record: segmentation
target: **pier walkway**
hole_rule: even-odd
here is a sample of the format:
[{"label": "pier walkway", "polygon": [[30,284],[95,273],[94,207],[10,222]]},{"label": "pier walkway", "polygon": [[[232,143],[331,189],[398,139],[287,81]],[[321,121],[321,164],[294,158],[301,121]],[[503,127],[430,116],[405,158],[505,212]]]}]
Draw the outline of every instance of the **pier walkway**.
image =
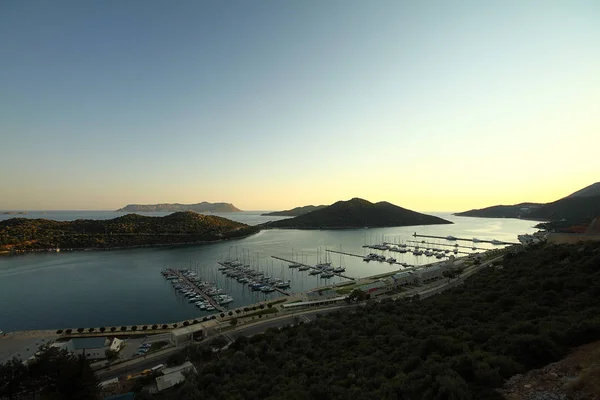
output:
[{"label": "pier walkway", "polygon": [[[364,256],[362,255],[355,254],[349,253],[333,250],[326,250],[326,251],[335,253],[340,254],[356,257],[363,259],[364,259]],[[388,261],[382,261],[380,262],[385,262],[392,265],[394,264],[399,265],[404,267],[408,267],[410,266],[406,263],[398,262],[398,261],[391,263],[386,262]],[[372,260],[375,261],[377,260]]]},{"label": "pier walkway", "polygon": [[[487,243],[499,245],[520,245],[520,243],[508,242],[499,241],[495,242],[494,241],[477,239],[475,242]],[[448,237],[427,235],[422,235],[416,233],[416,232],[411,236],[415,237],[419,237],[437,239],[449,240]],[[469,239],[465,238],[460,238],[454,237],[449,241],[463,241],[474,242],[473,238]]]},{"label": "pier walkway", "polygon": [[454,248],[464,248],[473,250],[477,250],[486,251],[490,249],[485,248],[481,248],[470,246],[466,246],[455,244],[434,243],[430,242],[422,241],[408,240],[405,242],[410,243],[414,243],[422,247],[421,245],[424,244],[430,246],[442,246]]},{"label": "pier walkway", "polygon": [[200,295],[212,305],[217,310],[221,312],[225,312],[225,308],[217,303],[214,299],[205,293],[197,286],[183,275],[180,271],[172,269],[168,269],[176,275],[185,283],[194,289],[195,292]]},{"label": "pier walkway", "polygon": [[[290,264],[295,264],[308,267],[314,270],[320,269],[317,267],[299,262],[286,259],[275,256],[271,256],[272,258],[289,263]],[[341,273],[336,273],[332,271],[329,271],[332,273],[337,276],[347,279],[351,280],[355,280],[355,278],[345,275]],[[328,251],[332,251],[330,250],[325,250]]]}]

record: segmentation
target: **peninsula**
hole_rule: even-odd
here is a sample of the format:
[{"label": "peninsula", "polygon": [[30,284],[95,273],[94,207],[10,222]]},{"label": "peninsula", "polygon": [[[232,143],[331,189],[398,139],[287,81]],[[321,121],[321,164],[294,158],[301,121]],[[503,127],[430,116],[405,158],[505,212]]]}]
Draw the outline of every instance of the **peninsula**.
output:
[{"label": "peninsula", "polygon": [[442,224],[451,224],[452,222],[433,216],[402,208],[387,202],[372,203],[366,200],[357,198],[346,201],[339,201],[329,206],[292,218],[276,221],[272,221],[262,225],[265,227],[272,228],[326,229],[341,229],[371,227],[383,227]]},{"label": "peninsula", "polygon": [[258,232],[259,228],[216,216],[209,216],[189,211],[178,212],[162,217],[141,216],[136,214],[130,214],[107,220],[93,220],[57,221],[45,219],[12,218],[0,222],[0,252],[56,249],[102,249],[201,243],[242,237]]},{"label": "peninsula", "polygon": [[461,216],[497,218],[517,218],[529,220],[546,221],[559,221],[564,220],[572,224],[583,223],[588,223],[594,218],[600,215],[600,182],[597,182],[556,201],[548,203],[521,203],[513,205],[501,205],[478,209],[457,213],[454,215]]},{"label": "peninsula", "polygon": [[243,211],[237,208],[233,205],[234,204],[221,202],[217,203],[201,202],[202,203],[190,204],[171,203],[157,204],[150,204],[146,205],[140,204],[130,204],[116,211],[119,212],[168,212],[191,211],[199,213],[207,212],[218,213],[240,212]]},{"label": "peninsula", "polygon": [[327,207],[326,205],[321,205],[317,206],[311,205],[296,207],[292,209],[280,211],[266,213],[260,214],[263,216],[282,216],[295,217],[301,215]]}]

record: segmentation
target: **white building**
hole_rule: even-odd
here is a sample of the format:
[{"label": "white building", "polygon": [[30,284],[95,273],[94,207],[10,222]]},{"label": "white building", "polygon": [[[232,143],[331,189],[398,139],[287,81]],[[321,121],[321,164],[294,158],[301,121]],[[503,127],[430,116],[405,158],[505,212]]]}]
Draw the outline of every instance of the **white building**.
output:
[{"label": "white building", "polygon": [[402,271],[392,276],[393,282],[393,283],[396,287],[399,286],[403,286],[415,284],[417,283],[417,277],[414,272],[410,271]]},{"label": "white building", "polygon": [[432,266],[420,268],[414,271],[414,273],[417,279],[418,284],[422,284],[431,282],[438,279],[441,279],[443,275],[445,269],[443,265],[438,264]]},{"label": "white building", "polygon": [[71,352],[76,355],[83,355],[90,360],[101,359],[106,358],[106,350],[120,351],[123,341],[116,338],[96,337],[94,338],[75,338],[63,345],[63,348]]},{"label": "white building", "polygon": [[163,375],[156,378],[157,389],[159,392],[169,388],[176,385],[181,382],[185,381],[185,377],[184,373],[197,373],[196,369],[191,362],[187,361],[183,364],[175,367],[170,368],[166,368],[162,370]]}]

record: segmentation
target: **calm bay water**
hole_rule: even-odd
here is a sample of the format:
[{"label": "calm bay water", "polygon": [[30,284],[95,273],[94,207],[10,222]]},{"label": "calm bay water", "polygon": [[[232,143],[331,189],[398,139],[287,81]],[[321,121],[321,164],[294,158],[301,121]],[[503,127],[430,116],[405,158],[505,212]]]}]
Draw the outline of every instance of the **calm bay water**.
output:
[{"label": "calm bay water", "polygon": [[[326,280],[289,268],[282,262],[270,257],[275,256],[291,259],[293,254],[311,265],[317,262],[318,249],[333,249],[355,254],[364,254],[363,244],[379,242],[383,240],[401,242],[414,239],[412,233],[485,239],[515,242],[517,234],[535,232],[535,222],[510,219],[486,219],[453,216],[447,213],[433,213],[456,223],[452,225],[440,225],[331,231],[267,230],[243,239],[206,245],[123,250],[33,254],[0,258],[0,329],[5,331],[55,328],[165,323],[207,315],[175,292],[159,272],[166,267],[195,269],[205,279],[216,282],[236,299],[228,307],[233,308],[280,296],[277,292],[266,294],[250,291],[246,286],[225,277],[217,271],[217,261],[237,255],[273,276],[292,280],[291,292],[297,292],[344,281],[338,277]],[[399,266],[376,262],[366,263],[356,257],[332,255],[334,265],[344,264],[348,276],[361,277],[397,270]],[[43,214],[31,212],[19,217],[70,220],[79,218],[100,219],[115,218],[123,213],[95,211],[56,211]],[[261,216],[259,211],[227,214],[214,214],[249,224],[256,224],[279,218]],[[437,260],[431,258],[391,253],[398,261],[418,265]],[[489,248],[493,245],[478,243],[476,247]],[[12,218],[16,215],[0,215],[0,219]],[[432,240],[438,243],[451,243],[444,240]],[[165,215],[168,213],[153,213],[148,215]],[[469,241],[458,244],[470,245]]]}]

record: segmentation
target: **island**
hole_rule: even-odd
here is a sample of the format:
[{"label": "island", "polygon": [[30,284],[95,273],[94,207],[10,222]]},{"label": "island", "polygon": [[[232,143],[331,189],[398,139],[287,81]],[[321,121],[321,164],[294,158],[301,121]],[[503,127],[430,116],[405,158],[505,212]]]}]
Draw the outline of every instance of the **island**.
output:
[{"label": "island", "polygon": [[128,214],[117,218],[105,220],[92,220],[80,219],[73,221],[58,221],[45,219],[12,218],[0,222],[0,252],[14,252],[57,249],[67,250],[92,249],[104,249],[203,243],[242,237],[258,232],[260,228],[233,221],[222,217],[199,214],[195,212],[188,211],[174,213],[163,217],[143,216],[135,214]]},{"label": "island", "polygon": [[202,203],[190,204],[171,203],[157,204],[150,204],[146,205],[142,204],[130,204],[120,209],[116,210],[118,212],[168,212],[191,211],[202,213],[208,212],[213,213],[222,213],[239,212],[243,211],[237,208],[233,204],[221,202],[217,203],[201,202]]},{"label": "island", "polygon": [[513,205],[501,205],[478,209],[453,214],[459,216],[498,218],[517,218],[538,221],[561,221],[565,224],[575,224],[588,223],[594,218],[600,215],[600,182],[597,182],[558,200],[548,203],[521,203]]},{"label": "island", "polygon": [[5,212],[0,212],[0,214],[7,215],[25,215],[29,213],[25,211],[3,211]]},{"label": "island", "polygon": [[326,205],[321,205],[317,206],[311,205],[296,207],[292,209],[280,211],[265,213],[261,214],[261,216],[282,216],[293,217],[305,214],[314,211],[327,207]]},{"label": "island", "polygon": [[292,218],[275,221],[271,221],[261,225],[267,228],[326,229],[343,229],[373,227],[383,227],[444,224],[451,224],[453,223],[438,217],[420,213],[397,206],[387,202],[372,203],[366,200],[357,198],[346,201],[339,201],[327,207]]}]

